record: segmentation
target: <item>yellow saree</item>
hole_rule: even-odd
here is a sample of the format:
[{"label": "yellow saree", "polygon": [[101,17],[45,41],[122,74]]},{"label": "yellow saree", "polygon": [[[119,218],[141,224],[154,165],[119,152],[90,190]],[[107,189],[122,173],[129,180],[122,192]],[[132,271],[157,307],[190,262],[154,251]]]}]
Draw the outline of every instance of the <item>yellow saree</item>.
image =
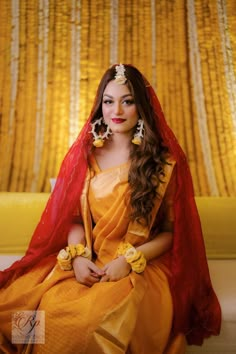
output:
[{"label": "yellow saree", "polygon": [[[138,274],[132,272],[126,277],[116,282],[97,283],[90,288],[80,284],[76,281],[73,271],[62,271],[56,263],[55,255],[43,260],[29,272],[16,280],[7,288],[0,291],[0,349],[4,353],[76,353],[91,354],[98,353],[116,354],[120,353],[139,354],[182,354],[185,350],[185,338],[181,334],[177,337],[171,339],[171,331],[173,315],[172,301],[167,278],[168,270],[161,260],[154,260],[148,263],[144,273]],[[145,242],[149,236],[149,229],[134,222],[128,222],[129,211],[125,201],[124,196],[128,189],[127,183],[129,163],[103,171],[100,170],[95,160],[91,159],[91,166],[81,199],[82,213],[84,223],[87,245],[93,248],[96,263],[100,268],[116,256],[117,247],[121,240],[125,239],[135,245]],[[45,344],[11,344],[11,317],[13,312],[34,309],[45,311]],[[163,197],[163,202],[157,200],[153,214],[153,219],[161,205],[165,207],[167,217],[173,217],[171,210],[171,193],[165,191],[171,178],[174,164],[166,167],[166,183],[162,185],[159,191]]]}]

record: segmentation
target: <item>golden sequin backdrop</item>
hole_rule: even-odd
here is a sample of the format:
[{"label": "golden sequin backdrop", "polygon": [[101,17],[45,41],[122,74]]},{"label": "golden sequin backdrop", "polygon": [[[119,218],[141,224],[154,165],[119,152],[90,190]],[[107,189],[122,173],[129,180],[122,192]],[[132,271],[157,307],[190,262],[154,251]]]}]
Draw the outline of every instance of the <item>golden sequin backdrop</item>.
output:
[{"label": "golden sequin backdrop", "polygon": [[236,176],[236,142],[236,0],[129,0],[0,0],[0,7],[0,173],[0,191],[49,191],[49,178],[55,177],[64,156],[89,114],[100,77],[109,65],[117,62],[132,63],[142,71],[153,85],[157,92],[163,107],[167,120],[175,133],[187,155],[192,173],[196,195],[229,196],[235,195]]}]

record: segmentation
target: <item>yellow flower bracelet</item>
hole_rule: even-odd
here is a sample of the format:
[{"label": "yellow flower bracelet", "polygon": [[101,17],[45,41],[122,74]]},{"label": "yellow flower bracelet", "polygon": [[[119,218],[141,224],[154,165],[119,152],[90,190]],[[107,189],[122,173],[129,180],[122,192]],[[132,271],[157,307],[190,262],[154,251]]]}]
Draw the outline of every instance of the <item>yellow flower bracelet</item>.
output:
[{"label": "yellow flower bracelet", "polygon": [[118,256],[119,256],[123,255],[128,263],[131,265],[132,270],[136,272],[136,273],[140,273],[143,272],[146,266],[146,260],[143,253],[140,251],[139,251],[129,243],[125,242],[123,242],[118,246],[117,255]]},{"label": "yellow flower bracelet", "polygon": [[89,248],[81,244],[76,244],[78,245],[70,245],[66,247],[66,249],[61,249],[57,257],[58,263],[61,269],[64,270],[72,270],[72,260],[77,256],[82,256],[86,258],[91,258],[91,252]]}]

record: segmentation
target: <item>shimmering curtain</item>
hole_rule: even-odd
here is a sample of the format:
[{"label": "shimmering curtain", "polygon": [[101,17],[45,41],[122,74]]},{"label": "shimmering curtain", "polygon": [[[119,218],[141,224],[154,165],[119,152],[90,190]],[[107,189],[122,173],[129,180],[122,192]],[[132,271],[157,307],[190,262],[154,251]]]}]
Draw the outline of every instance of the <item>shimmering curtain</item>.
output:
[{"label": "shimmering curtain", "polygon": [[128,1],[117,0],[0,0],[0,191],[49,191],[49,178],[56,176],[61,162],[68,148],[73,142],[90,111],[98,82],[105,69],[111,64],[117,62],[133,63],[144,73],[156,89],[169,123],[175,132],[188,157],[193,177],[196,195],[234,196],[236,183],[236,26],[236,0],[134,0]]}]

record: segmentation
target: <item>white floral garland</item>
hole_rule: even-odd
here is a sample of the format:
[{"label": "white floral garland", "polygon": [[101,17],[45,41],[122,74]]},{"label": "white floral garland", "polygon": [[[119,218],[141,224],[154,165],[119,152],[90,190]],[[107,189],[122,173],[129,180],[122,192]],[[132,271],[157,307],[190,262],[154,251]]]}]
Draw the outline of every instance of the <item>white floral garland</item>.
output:
[{"label": "white floral garland", "polygon": [[49,0],[39,0],[38,23],[38,27],[39,29],[38,34],[39,38],[38,43],[38,67],[37,74],[38,72],[37,81],[37,99],[36,106],[37,104],[36,115],[35,142],[34,163],[33,169],[34,173],[34,176],[31,183],[31,192],[35,191],[37,187],[38,176],[40,168],[40,163],[42,156],[44,140],[46,113],[47,89],[48,58],[48,43],[49,21]]},{"label": "white floral garland", "polygon": [[218,18],[221,37],[222,50],[223,54],[224,62],[224,69],[226,81],[226,85],[228,94],[231,113],[231,115],[233,122],[234,129],[234,133],[236,133],[236,77],[234,71],[232,51],[231,43],[228,29],[227,12],[227,8],[224,0],[218,0],[217,2]]},{"label": "white floral garland", "polygon": [[201,63],[200,55],[198,43],[197,30],[197,26],[195,12],[195,4],[194,0],[187,0],[188,25],[190,64],[191,71],[192,75],[192,80],[194,91],[194,95],[196,106],[196,110],[198,122],[204,161],[204,166],[208,180],[210,189],[210,193],[214,196],[218,196],[219,194],[215,173],[213,166],[211,150],[207,122],[207,115],[205,107],[204,97],[204,93],[202,80]]},{"label": "white floral garland", "polygon": [[157,90],[157,86],[156,69],[156,65],[157,61],[156,54],[156,0],[151,0],[151,12],[152,30],[152,70],[152,85],[155,91]]},{"label": "white floral garland", "polygon": [[80,46],[81,42],[80,27],[80,22],[81,0],[72,0],[71,23],[72,23],[71,28],[71,56],[70,79],[70,107],[69,130],[69,145],[70,147],[78,135],[79,129],[79,120],[80,98]]},{"label": "white floral garland", "polygon": [[11,62],[10,66],[11,70],[11,90],[10,99],[11,105],[10,103],[9,124],[9,134],[13,134],[13,124],[15,116],[15,105],[17,90],[18,79],[19,67],[19,0],[12,0],[11,3],[11,11],[12,9],[11,17],[12,21],[11,44]]},{"label": "white floral garland", "polygon": [[119,62],[118,57],[118,38],[119,22],[119,18],[118,14],[119,8],[119,0],[110,0],[110,65],[112,65]]}]

